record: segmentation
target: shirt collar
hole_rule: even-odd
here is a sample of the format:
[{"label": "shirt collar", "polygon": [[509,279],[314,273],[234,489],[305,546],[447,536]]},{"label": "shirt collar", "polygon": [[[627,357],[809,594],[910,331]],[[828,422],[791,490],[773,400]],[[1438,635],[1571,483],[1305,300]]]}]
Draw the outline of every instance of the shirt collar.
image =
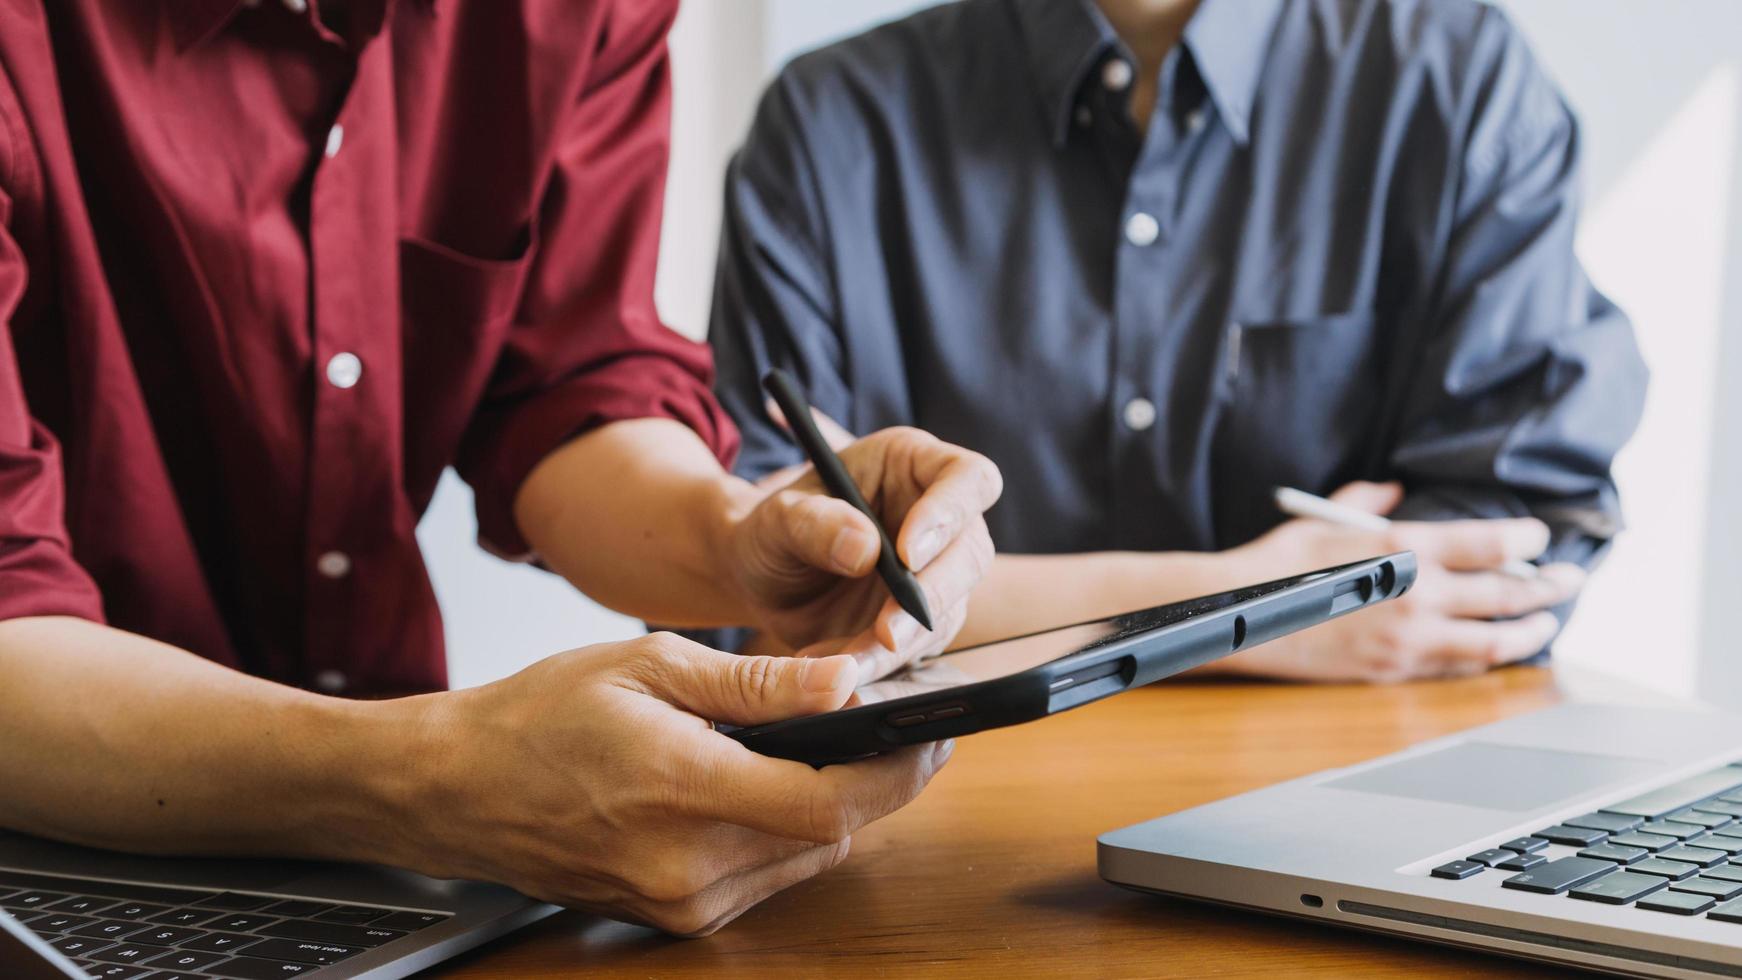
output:
[{"label": "shirt collar", "polygon": [[[1249,138],[1251,114],[1271,37],[1282,10],[1283,0],[1204,0],[1187,25],[1182,38],[1228,131],[1243,146]],[[1011,0],[1027,47],[1029,65],[1055,145],[1063,142],[1069,130],[1070,116],[1086,74],[1101,60],[1107,50],[1120,46],[1116,33],[1091,0]]]},{"label": "shirt collar", "polygon": [[1249,138],[1251,116],[1271,39],[1282,10],[1283,0],[1204,0],[1186,27],[1181,41],[1188,47],[1222,122],[1238,144],[1245,145]]}]

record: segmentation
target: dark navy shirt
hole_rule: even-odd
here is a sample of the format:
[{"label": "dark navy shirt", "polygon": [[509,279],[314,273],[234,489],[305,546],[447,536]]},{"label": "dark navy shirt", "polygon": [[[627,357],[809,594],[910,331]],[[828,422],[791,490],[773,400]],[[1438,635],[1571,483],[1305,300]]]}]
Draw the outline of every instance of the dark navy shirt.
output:
[{"label": "dark navy shirt", "polygon": [[1573,254],[1580,143],[1573,115],[1501,12],[1466,0],[1206,0],[1161,69],[1156,109],[1143,135],[1127,113],[1133,58],[1089,0],[967,0],[927,11],[797,59],[772,84],[730,173],[712,330],[722,398],[745,432],[741,471],[753,476],[801,459],[797,448],[765,418],[757,377],[771,364],[796,370],[819,407],[856,432],[912,424],[991,456],[1005,473],[1007,493],[989,517],[998,547],[1013,552],[1230,548],[1279,522],[1268,495],[1278,483],[1323,493],[1353,479],[1401,479],[1409,490],[1401,514],[1421,518],[1537,514],[1556,528],[1555,556],[1588,560],[1620,524],[1609,464],[1640,414],[1646,376],[1626,318],[1588,282]]}]

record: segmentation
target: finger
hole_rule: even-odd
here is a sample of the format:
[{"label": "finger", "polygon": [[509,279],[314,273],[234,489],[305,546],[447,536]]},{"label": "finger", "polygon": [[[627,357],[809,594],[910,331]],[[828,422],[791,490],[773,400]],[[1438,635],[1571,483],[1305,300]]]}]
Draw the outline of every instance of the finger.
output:
[{"label": "finger", "polygon": [[844,861],[850,850],[850,839],[828,845],[801,845],[796,852],[739,872],[718,881],[693,899],[673,907],[658,909],[659,927],[676,934],[691,937],[710,935],[773,895],[832,868]]},{"label": "finger", "polygon": [[874,567],[881,548],[881,539],[871,519],[847,502],[816,491],[789,489],[779,493],[766,504],[775,508],[771,516],[777,532],[770,543],[777,552],[783,552],[805,566],[824,570],[838,575],[857,578],[869,574]]},{"label": "finger", "polygon": [[1523,579],[1497,572],[1451,572],[1438,577],[1431,590],[1423,590],[1417,601],[1429,605],[1450,616],[1474,619],[1510,619],[1559,605],[1577,594],[1585,582],[1585,572],[1579,566],[1565,563],[1543,567],[1539,575],[1531,579]]},{"label": "finger", "polygon": [[1508,561],[1532,559],[1540,555],[1549,544],[1549,528],[1542,522],[1532,517],[1488,520],[1462,520],[1439,522],[1399,522],[1390,531],[1392,546],[1399,550],[1414,550],[1422,557],[1454,570],[1473,571],[1497,569]]},{"label": "finger", "polygon": [[640,641],[625,669],[646,694],[705,719],[739,725],[755,725],[838,709],[850,695],[860,673],[852,657],[792,658],[735,655],[716,651],[671,634],[655,634]]},{"label": "finger", "polygon": [[996,502],[1002,491],[1002,477],[996,466],[983,455],[932,439],[931,445],[918,448],[913,471],[923,492],[908,511],[897,536],[897,552],[911,569],[921,570],[938,556]]},{"label": "finger", "polygon": [[[994,555],[990,534],[982,515],[970,517],[968,531],[956,537],[937,558],[920,570],[916,576],[927,607],[934,615],[934,627],[943,617],[943,612],[964,603],[991,567]],[[927,631],[907,612],[886,604],[876,623],[877,634],[882,644],[910,661],[918,655],[911,650],[917,644],[935,645],[937,629]]]},{"label": "finger", "polygon": [[1559,620],[1550,612],[1538,612],[1521,619],[1497,622],[1468,619],[1447,619],[1440,622],[1430,652],[1423,660],[1439,664],[1442,672],[1448,672],[1471,663],[1480,664],[1483,669],[1514,662],[1533,656],[1548,646],[1559,630]]},{"label": "finger", "polygon": [[[855,442],[856,437],[829,416],[813,406],[811,412],[814,423],[830,448],[838,452]],[[783,428],[790,428],[783,411],[771,397],[765,400],[764,405],[765,411],[772,420]]]},{"label": "finger", "polygon": [[879,623],[887,622],[894,635],[894,646],[878,637],[878,625],[843,643],[838,652],[852,656],[859,666],[858,682],[861,686],[884,678],[917,661],[943,652],[965,624],[968,606],[965,599],[939,613],[934,604],[934,629],[928,631],[892,601],[885,605],[879,615]]},{"label": "finger", "polygon": [[1378,515],[1388,514],[1401,502],[1404,492],[1401,483],[1395,482],[1377,483],[1365,481],[1356,481],[1344,485],[1330,495],[1328,499],[1336,503]]},{"label": "finger", "polygon": [[735,741],[716,735],[706,740],[706,748],[688,754],[688,785],[694,786],[694,797],[683,804],[686,809],[706,818],[721,820],[779,837],[825,844],[840,842],[867,824],[903,806],[917,796],[951,754],[952,743],[929,743],[850,763],[815,769],[801,763],[760,756]]}]

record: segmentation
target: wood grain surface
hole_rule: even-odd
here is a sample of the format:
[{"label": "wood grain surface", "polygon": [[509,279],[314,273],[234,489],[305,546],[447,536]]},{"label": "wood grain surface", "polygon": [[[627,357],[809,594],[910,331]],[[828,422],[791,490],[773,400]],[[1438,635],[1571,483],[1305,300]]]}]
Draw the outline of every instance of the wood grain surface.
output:
[{"label": "wood grain surface", "polygon": [[916,803],[857,834],[851,857],[836,870],[777,895],[710,938],[685,940],[566,912],[431,972],[443,978],[824,976],[829,977],[1167,977],[1549,977],[1563,971],[1490,956],[1129,892],[1104,883],[1096,874],[1094,838],[1109,830],[1330,767],[1366,760],[1431,738],[1555,703],[1563,697],[1551,670],[1529,666],[1464,680],[1380,687],[1166,682],[1033,724],[963,738],[950,762]]}]

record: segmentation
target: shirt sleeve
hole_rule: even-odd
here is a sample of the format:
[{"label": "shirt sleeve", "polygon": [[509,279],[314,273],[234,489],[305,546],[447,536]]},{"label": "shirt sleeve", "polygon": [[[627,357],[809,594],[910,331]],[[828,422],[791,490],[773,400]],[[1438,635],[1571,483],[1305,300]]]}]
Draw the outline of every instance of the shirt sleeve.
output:
[{"label": "shirt sleeve", "polygon": [[532,468],[574,436],[614,421],[651,417],[674,419],[693,429],[728,467],[736,453],[737,433],[711,393],[712,367],[708,349],[668,329],[658,318],[653,291],[669,140],[671,82],[666,37],[676,4],[619,2],[610,13],[584,88],[562,125],[552,174],[540,208],[531,268],[514,323],[482,401],[462,441],[457,467],[476,492],[480,541],[506,557],[528,558],[530,550],[513,517],[514,497]]},{"label": "shirt sleeve", "polygon": [[[26,263],[8,228],[12,200],[0,188],[0,621],[30,616],[69,615],[100,622],[104,619],[101,598],[95,583],[73,557],[64,519],[65,487],[59,447],[51,433],[30,415],[12,339],[11,324],[28,281]],[[4,163],[4,147],[0,145],[0,163]]]},{"label": "shirt sleeve", "polygon": [[1643,406],[1646,372],[1626,316],[1591,284],[1573,253],[1578,206],[1579,132],[1574,117],[1519,35],[1498,11],[1488,10],[1475,61],[1487,67],[1471,74],[1468,131],[1431,331],[1422,350],[1389,462],[1411,492],[1396,515],[1411,519],[1537,515],[1554,529],[1548,558],[1592,563],[1620,527],[1620,508],[1611,472],[1612,458],[1636,428]]},{"label": "shirt sleeve", "polygon": [[823,244],[821,207],[813,168],[788,78],[782,77],[766,92],[745,144],[727,170],[722,233],[709,336],[718,365],[717,394],[742,431],[743,445],[736,472],[750,480],[803,460],[803,454],[783,428],[769,420],[760,379],[770,367],[782,367],[800,378],[813,405],[849,430],[857,431],[839,331],[838,305]]}]

